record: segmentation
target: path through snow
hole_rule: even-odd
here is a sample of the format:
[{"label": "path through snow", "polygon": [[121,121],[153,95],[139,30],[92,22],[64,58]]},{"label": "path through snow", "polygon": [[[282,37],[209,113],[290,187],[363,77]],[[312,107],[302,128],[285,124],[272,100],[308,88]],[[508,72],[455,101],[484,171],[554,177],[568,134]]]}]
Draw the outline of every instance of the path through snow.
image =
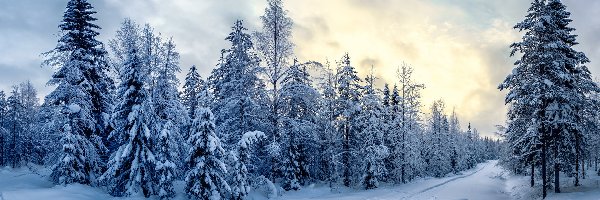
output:
[{"label": "path through snow", "polygon": [[288,192],[279,199],[294,200],[312,200],[316,199],[333,200],[384,200],[413,199],[419,200],[424,199],[480,199],[491,200],[500,199],[502,200],[509,199],[509,195],[504,191],[505,187],[504,179],[501,176],[504,170],[496,165],[498,161],[487,161],[489,162],[479,164],[476,168],[465,172],[461,175],[437,179],[433,178],[419,180],[406,184],[397,186],[383,187],[378,189],[365,191],[364,190],[348,191],[343,191],[339,193],[332,193],[325,187],[304,188],[300,191]]}]

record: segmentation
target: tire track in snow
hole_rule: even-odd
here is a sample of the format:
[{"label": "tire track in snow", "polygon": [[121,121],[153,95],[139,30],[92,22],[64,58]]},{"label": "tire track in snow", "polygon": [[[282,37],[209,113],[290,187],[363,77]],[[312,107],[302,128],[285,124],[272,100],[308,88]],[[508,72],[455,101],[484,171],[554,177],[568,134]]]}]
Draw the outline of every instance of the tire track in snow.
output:
[{"label": "tire track in snow", "polygon": [[465,175],[453,178],[443,182],[427,188],[408,196],[403,198],[404,199],[411,199],[411,198],[424,193],[428,191],[439,187],[454,181],[471,176],[479,172],[485,168],[489,165],[489,162],[487,162],[484,166],[472,173]]}]

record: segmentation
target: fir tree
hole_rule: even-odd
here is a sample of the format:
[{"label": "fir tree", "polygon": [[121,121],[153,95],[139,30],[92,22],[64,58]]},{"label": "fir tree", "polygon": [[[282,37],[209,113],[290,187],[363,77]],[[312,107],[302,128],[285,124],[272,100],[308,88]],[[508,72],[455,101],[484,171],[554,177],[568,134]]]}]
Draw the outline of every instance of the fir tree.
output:
[{"label": "fir tree", "polygon": [[[515,69],[498,88],[502,90],[509,90],[505,101],[510,104],[508,135],[511,141],[527,141],[519,144],[514,143],[510,145],[520,147],[515,151],[528,158],[536,158],[534,152],[539,151],[542,180],[542,196],[546,198],[547,178],[547,164],[553,164],[555,192],[560,192],[559,181],[559,175],[560,171],[570,172],[571,167],[568,163],[579,165],[569,158],[576,158],[581,147],[579,142],[582,132],[580,125],[584,121],[579,114],[585,104],[588,93],[599,90],[597,85],[591,81],[590,72],[584,64],[590,62],[584,54],[573,49],[576,44],[576,36],[570,33],[576,29],[568,27],[571,20],[565,6],[558,0],[534,0],[525,19],[514,27],[520,31],[526,31],[522,41],[512,44],[511,56],[518,52],[522,56],[515,64]],[[514,126],[509,123],[518,123],[517,118],[526,118],[523,125]],[[527,130],[524,134],[516,133],[514,128]],[[530,161],[533,166],[536,161]],[[520,159],[527,161],[532,159]]]},{"label": "fir tree", "polygon": [[156,166],[156,160],[152,146],[152,133],[150,124],[152,107],[149,94],[145,86],[148,74],[144,72],[137,44],[139,36],[138,27],[133,21],[126,19],[117,35],[117,39],[128,54],[124,55],[125,61],[120,68],[119,73],[121,82],[118,88],[119,101],[112,116],[112,122],[114,129],[110,136],[116,141],[120,141],[118,149],[112,156],[108,164],[108,169],[101,178],[109,186],[111,194],[117,196],[129,196],[139,194],[143,194],[146,198],[155,193],[154,175]]},{"label": "fir tree", "polygon": [[338,96],[336,104],[339,106],[337,115],[340,123],[339,130],[342,134],[343,141],[342,142],[343,150],[342,161],[344,169],[343,175],[344,177],[344,186],[348,187],[351,183],[351,171],[353,171],[351,163],[354,157],[352,152],[357,142],[358,138],[356,138],[357,131],[353,124],[360,108],[358,102],[361,96],[361,90],[362,88],[360,84],[361,80],[357,75],[354,67],[350,63],[350,58],[348,54],[345,54],[342,58],[336,76],[337,80],[336,80]]},{"label": "fir tree", "polygon": [[306,69],[306,64],[302,64],[295,61],[284,78],[280,96],[282,123],[282,138],[285,143],[285,154],[284,159],[287,159],[284,170],[285,176],[284,189],[288,190],[292,189],[295,190],[299,189],[300,185],[304,184],[309,175],[309,160],[311,160],[309,154],[310,148],[314,142],[314,138],[313,134],[316,129],[316,112],[315,108],[317,103],[318,93],[311,85],[309,75]]},{"label": "fir tree", "polygon": [[187,73],[183,87],[183,92],[181,93],[181,97],[182,103],[188,111],[188,115],[190,119],[194,119],[195,117],[194,115],[199,104],[198,100],[199,94],[204,90],[205,84],[201,77],[198,73],[195,65],[190,67],[189,73]]},{"label": "fir tree", "polygon": [[173,182],[175,179],[177,167],[174,162],[177,156],[177,154],[173,152],[173,147],[175,144],[171,141],[173,137],[171,132],[174,128],[172,123],[169,121],[162,126],[164,127],[158,136],[157,141],[156,160],[157,158],[156,169],[156,174],[158,175],[157,190],[157,195],[162,199],[170,199],[174,197],[175,193],[173,186]]},{"label": "fir tree", "polygon": [[250,157],[251,150],[250,145],[252,145],[260,140],[266,138],[265,134],[259,131],[255,131],[251,132],[248,132],[244,134],[238,144],[238,150],[233,154],[234,160],[233,173],[233,179],[232,198],[235,200],[244,200],[247,196],[250,190],[249,173],[247,167]]},{"label": "fir tree", "polygon": [[191,199],[204,199],[217,200],[226,197],[231,190],[230,186],[226,181],[226,176],[227,170],[222,160],[225,152],[221,145],[220,139],[215,132],[214,118],[211,111],[207,108],[199,108],[191,128],[191,136],[188,141],[191,147],[188,153],[188,157],[186,161],[190,169],[187,173],[185,178],[186,184],[185,191]]},{"label": "fir tree", "polygon": [[216,130],[219,134],[223,134],[223,139],[225,147],[229,148],[228,145],[234,146],[245,132],[261,129],[264,115],[260,114],[263,109],[257,102],[264,93],[261,80],[258,77],[258,73],[261,69],[258,65],[258,59],[253,52],[253,44],[248,34],[243,31],[247,30],[243,27],[242,21],[237,21],[232,28],[233,32],[225,39],[231,43],[231,48],[221,51],[225,54],[217,68],[213,70],[209,79],[209,85],[214,97],[213,109],[218,114],[214,117],[217,124]]},{"label": "fir tree", "polygon": [[380,98],[375,92],[374,86],[375,78],[372,70],[371,73],[366,79],[365,94],[361,99],[360,103],[362,108],[360,113],[357,117],[357,126],[360,131],[358,135],[362,140],[358,145],[359,152],[363,161],[362,162],[362,183],[366,189],[373,189],[379,187],[379,182],[384,179],[387,172],[383,160],[389,155],[388,148],[384,145],[383,134],[383,109]]},{"label": "fir tree", "polygon": [[[75,116],[77,120],[71,127],[71,134],[78,135],[81,144],[93,144],[93,146],[84,146],[88,154],[82,155],[76,155],[86,157],[82,161],[84,166],[81,172],[85,174],[85,178],[76,180],[80,183],[87,184],[92,182],[103,166],[102,155],[106,156],[108,152],[105,147],[107,142],[106,138],[108,130],[108,114],[112,108],[112,99],[111,95],[112,83],[111,79],[105,74],[108,68],[105,58],[106,53],[101,42],[94,38],[100,34],[95,30],[101,28],[91,22],[97,20],[92,15],[96,13],[91,5],[85,0],[70,0],[67,5],[60,28],[62,35],[56,47],[51,51],[44,53],[48,58],[43,64],[58,68],[48,83],[57,87],[45,98],[45,106],[54,110],[54,114],[58,115],[63,107],[69,105],[77,105],[81,107],[81,111]],[[59,124],[65,124],[67,119],[63,119]]]}]

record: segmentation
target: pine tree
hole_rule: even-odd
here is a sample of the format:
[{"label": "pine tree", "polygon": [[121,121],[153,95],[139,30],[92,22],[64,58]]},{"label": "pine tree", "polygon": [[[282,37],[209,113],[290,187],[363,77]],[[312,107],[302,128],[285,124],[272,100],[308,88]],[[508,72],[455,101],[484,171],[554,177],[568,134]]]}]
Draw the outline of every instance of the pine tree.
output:
[{"label": "pine tree", "polygon": [[233,154],[234,160],[233,173],[233,181],[232,196],[234,200],[244,200],[247,196],[250,190],[249,175],[248,169],[246,167],[249,161],[251,150],[250,146],[266,137],[264,133],[259,131],[255,131],[251,132],[248,132],[243,135],[237,146],[238,147],[237,151]]},{"label": "pine tree", "polygon": [[[576,29],[568,27],[571,20],[565,6],[558,0],[537,0],[532,3],[525,20],[514,26],[520,31],[526,31],[522,41],[512,44],[511,56],[518,52],[522,57],[517,60],[515,69],[498,88],[502,90],[509,90],[505,102],[511,104],[512,108],[509,113],[509,120],[524,118],[529,120],[526,124],[513,127],[527,130],[526,134],[519,136],[517,140],[512,139],[515,133],[509,124],[508,134],[512,141],[528,141],[519,150],[531,155],[532,150],[539,150],[542,180],[542,196],[546,198],[547,178],[547,164],[553,164],[555,192],[560,192],[559,181],[559,175],[560,171],[570,172],[571,167],[568,163],[576,162],[569,158],[576,158],[580,149],[580,140],[582,132],[580,125],[584,123],[579,113],[583,110],[588,93],[599,90],[597,85],[591,81],[590,72],[584,64],[590,62],[584,54],[573,49],[576,44],[576,36],[570,33]],[[533,140],[539,140],[539,144]]]},{"label": "pine tree", "polygon": [[214,118],[211,111],[207,108],[200,108],[196,115],[197,117],[192,124],[190,137],[188,142],[190,143],[191,147],[186,161],[190,168],[186,175],[186,185],[185,190],[191,199],[204,199],[217,200],[226,197],[231,190],[230,186],[226,181],[226,176],[227,170],[222,160],[225,150],[221,147],[221,143],[219,138],[215,132]]},{"label": "pine tree", "polygon": [[158,175],[157,190],[157,195],[162,199],[170,199],[175,196],[175,192],[173,186],[173,182],[175,179],[177,167],[174,161],[178,155],[172,151],[174,145],[172,139],[173,138],[171,130],[175,128],[172,123],[169,121],[162,126],[164,127],[158,136],[157,141],[156,160],[157,158],[156,169],[156,174]]},{"label": "pine tree", "polygon": [[318,115],[318,138],[320,162],[319,163],[320,175],[318,176],[319,180],[326,180],[333,191],[339,179],[340,158],[342,137],[340,133],[336,130],[336,120],[337,108],[336,104],[337,98],[337,84],[335,75],[328,62],[327,61],[322,77],[323,77],[319,84],[319,88],[322,94],[317,106],[319,111]]},{"label": "pine tree", "polygon": [[222,134],[225,147],[234,146],[241,137],[243,133],[256,130],[261,130],[264,115],[259,113],[265,109],[257,102],[264,93],[262,82],[258,77],[258,73],[261,69],[258,65],[258,59],[253,52],[253,44],[248,34],[243,31],[247,30],[243,27],[242,21],[237,21],[232,28],[233,32],[225,39],[231,43],[231,48],[221,51],[225,54],[217,68],[213,70],[209,79],[209,86],[214,96],[212,107],[216,114],[215,121],[217,125],[216,129],[219,134]]},{"label": "pine tree", "polygon": [[[161,132],[168,132],[168,138],[170,144],[184,144],[186,135],[180,130],[188,124],[188,120],[185,109],[179,98],[179,94],[177,88],[179,81],[175,74],[180,71],[179,64],[179,55],[175,48],[175,45],[171,38],[166,42],[161,44],[159,50],[159,56],[157,66],[151,68],[153,72],[156,76],[153,81],[154,85],[152,88],[152,99],[151,99],[154,115],[152,115],[154,127],[152,128],[156,135],[162,135]],[[187,148],[183,145],[171,145],[168,150],[173,156],[168,160],[182,166],[184,162],[181,155],[185,155]]]},{"label": "pine tree", "polygon": [[358,103],[361,96],[361,92],[362,88],[360,84],[361,80],[357,75],[354,67],[350,63],[350,58],[348,54],[344,54],[337,71],[336,77],[338,97],[336,103],[339,107],[336,114],[340,124],[339,127],[343,139],[342,144],[343,148],[342,161],[343,167],[344,186],[349,187],[351,183],[351,172],[354,171],[351,163],[355,157],[353,155],[354,148],[357,142],[358,138],[356,138],[357,131],[354,123],[357,115],[360,108]]},{"label": "pine tree", "polygon": [[142,61],[138,49],[139,28],[132,20],[126,19],[117,35],[117,40],[127,53],[124,57],[125,61],[120,68],[119,73],[121,82],[118,88],[119,102],[115,108],[112,117],[112,122],[114,129],[110,136],[116,141],[120,142],[117,150],[112,156],[108,164],[108,168],[101,178],[109,186],[111,194],[117,196],[129,196],[139,194],[143,194],[146,198],[155,193],[154,175],[156,166],[156,161],[152,146],[152,133],[150,123],[153,108],[150,102],[150,97],[146,86],[148,78],[148,74],[144,70]]},{"label": "pine tree", "polygon": [[285,176],[285,180],[283,186],[285,190],[298,190],[300,186],[304,184],[309,177],[309,161],[312,160],[309,153],[315,141],[314,133],[316,129],[316,106],[319,93],[311,86],[310,77],[306,68],[306,64],[301,64],[294,60],[294,64],[291,66],[282,82],[282,88],[279,95],[280,99],[280,105],[282,129],[282,141],[284,141],[285,152],[284,159],[286,159],[284,172]]},{"label": "pine tree", "polygon": [[398,127],[391,130],[392,137],[390,138],[395,142],[391,142],[394,151],[391,153],[397,155],[394,161],[395,165],[395,177],[399,177],[400,182],[405,183],[417,175],[416,169],[420,164],[419,154],[417,148],[418,144],[417,135],[419,133],[420,109],[421,105],[420,98],[420,92],[425,85],[416,83],[413,79],[413,68],[409,65],[405,63],[396,71],[399,82],[399,89],[395,84],[391,98],[391,111],[393,116],[391,118],[392,127]]},{"label": "pine tree", "polygon": [[436,100],[433,104],[431,108],[431,118],[429,123],[428,140],[426,158],[428,166],[427,169],[430,175],[437,177],[442,177],[451,171],[451,167],[449,151],[449,146],[446,144],[449,138],[448,135],[448,129],[449,129],[447,116],[444,112],[444,102],[440,100]]},{"label": "pine tree", "polygon": [[204,89],[205,85],[204,81],[198,73],[195,64],[189,68],[190,69],[186,76],[184,85],[183,86],[183,92],[181,93],[181,97],[182,103],[188,111],[188,115],[190,119],[194,119],[195,117],[194,115],[199,103],[198,98],[200,94]]},{"label": "pine tree", "polygon": [[4,166],[6,165],[7,155],[8,148],[6,147],[8,136],[8,132],[5,128],[5,126],[7,119],[7,106],[6,95],[4,91],[0,91],[0,166]]},{"label": "pine tree", "polygon": [[51,175],[51,179],[56,183],[63,185],[74,183],[86,183],[88,176],[84,170],[86,168],[85,164],[86,160],[82,155],[86,155],[86,148],[93,146],[81,135],[73,134],[72,127],[78,119],[77,116],[81,109],[79,105],[73,104],[72,105],[66,106],[63,111],[69,121],[64,124],[62,131],[62,139],[61,139],[63,155],[59,162],[55,167]]},{"label": "pine tree", "polygon": [[[106,139],[110,130],[109,123],[109,115],[113,108],[113,102],[112,91],[114,87],[112,79],[107,74],[109,67],[106,56],[107,54],[101,42],[96,39],[99,34],[96,30],[101,28],[92,22],[98,20],[92,16],[96,13],[90,3],[85,0],[69,0],[62,21],[59,26],[62,35],[54,49],[43,54],[48,58],[42,64],[58,68],[48,83],[58,87],[45,98],[45,106],[53,108],[55,115],[59,115],[63,106],[77,104],[82,108],[81,115],[86,115],[82,123],[76,123],[76,127],[71,127],[75,134],[81,135],[92,143],[100,156],[99,160],[94,160],[96,156],[88,155],[88,160],[95,163],[86,163],[87,169],[96,172],[88,174],[93,176],[100,170],[95,168],[103,167],[104,162],[109,155],[106,147],[108,143]],[[85,102],[77,101],[78,98],[86,99]],[[86,182],[91,181],[92,177],[88,177]]]},{"label": "pine tree", "polygon": [[362,183],[366,189],[373,189],[379,187],[379,181],[383,179],[387,172],[383,161],[389,154],[388,148],[384,145],[383,134],[383,122],[384,118],[383,113],[383,108],[381,104],[381,101],[375,91],[374,86],[375,78],[371,70],[371,74],[365,79],[368,85],[364,86],[365,94],[361,99],[360,103],[362,108],[357,117],[357,126],[360,131],[357,137],[361,138],[361,142],[358,144],[359,154],[362,160],[361,164],[362,168]]}]

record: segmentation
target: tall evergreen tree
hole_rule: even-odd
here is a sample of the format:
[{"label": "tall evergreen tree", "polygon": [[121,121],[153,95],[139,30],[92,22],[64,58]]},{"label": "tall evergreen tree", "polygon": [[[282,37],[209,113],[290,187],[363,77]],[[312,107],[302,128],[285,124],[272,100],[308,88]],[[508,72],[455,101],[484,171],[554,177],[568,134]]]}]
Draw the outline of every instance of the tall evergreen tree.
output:
[{"label": "tall evergreen tree", "polygon": [[359,155],[362,160],[361,165],[361,176],[363,186],[367,189],[373,189],[379,187],[379,181],[384,179],[387,172],[383,161],[389,154],[388,148],[384,145],[383,134],[384,123],[383,108],[379,97],[376,93],[374,86],[375,78],[371,70],[371,74],[365,78],[367,84],[364,86],[365,92],[364,96],[360,99],[361,111],[357,117],[357,126],[360,131],[357,135],[361,140],[357,147]]},{"label": "tall evergreen tree", "polygon": [[216,112],[215,121],[217,125],[216,129],[219,134],[222,134],[225,146],[227,148],[233,147],[245,132],[257,130],[261,130],[264,115],[259,113],[265,109],[257,102],[263,94],[263,86],[261,81],[258,77],[258,73],[261,69],[258,65],[258,59],[253,52],[253,44],[248,34],[244,32],[247,29],[243,27],[242,21],[237,21],[232,28],[233,30],[225,40],[231,42],[231,48],[221,51],[225,54],[217,68],[213,70],[212,74],[209,78],[209,85],[214,95],[213,108]]},{"label": "tall evergreen tree", "polygon": [[426,159],[428,165],[427,169],[430,175],[437,177],[442,177],[451,171],[450,155],[449,146],[447,143],[449,138],[448,135],[448,129],[449,129],[447,116],[444,112],[444,102],[441,100],[436,100],[431,107],[431,116],[428,129],[428,135]]},{"label": "tall evergreen tree", "polygon": [[321,92],[321,97],[317,105],[319,110],[318,117],[319,151],[320,160],[319,169],[321,169],[319,176],[316,176],[321,180],[326,180],[328,183],[330,188],[334,189],[339,178],[340,159],[342,136],[336,129],[337,105],[336,107],[337,95],[337,80],[336,75],[330,67],[329,61],[327,62],[323,74],[319,84],[319,88]]},{"label": "tall evergreen tree", "polygon": [[204,81],[199,74],[195,65],[190,67],[188,74],[187,73],[183,87],[183,91],[181,94],[181,99],[183,104],[188,111],[188,115],[190,119],[194,119],[195,117],[194,115],[199,103],[198,98],[200,94],[204,89],[205,85]]},{"label": "tall evergreen tree", "polygon": [[[520,136],[520,141],[539,138],[539,145],[534,146],[528,145],[521,148],[525,153],[540,149],[542,188],[542,196],[546,198],[547,178],[547,164],[553,164],[555,192],[560,192],[559,179],[560,171],[570,172],[572,160],[569,158],[575,158],[579,149],[581,149],[578,138],[581,138],[583,120],[579,114],[585,104],[587,94],[598,89],[597,85],[591,81],[590,72],[584,64],[590,62],[584,54],[573,49],[576,44],[576,35],[571,34],[575,29],[568,26],[571,21],[570,14],[559,0],[534,0],[525,19],[514,27],[520,31],[526,31],[522,41],[512,44],[511,56],[518,52],[522,56],[515,64],[515,69],[498,88],[502,90],[509,90],[505,101],[513,106],[509,114],[509,120],[513,120],[519,117],[529,119],[525,126],[528,133]],[[515,134],[509,125],[508,135]],[[537,144],[531,142],[527,144]]]},{"label": "tall evergreen tree", "polygon": [[[93,144],[93,146],[86,146],[86,154],[77,156],[83,157],[82,163],[84,168],[75,169],[84,174],[84,178],[76,180],[76,182],[87,184],[91,183],[99,172],[103,163],[100,156],[108,153],[105,147],[108,127],[107,118],[108,114],[112,108],[112,99],[111,95],[112,81],[104,73],[109,69],[105,59],[106,52],[101,42],[94,38],[100,34],[95,30],[101,28],[91,22],[97,20],[92,15],[96,13],[91,5],[85,0],[70,0],[67,5],[60,28],[62,35],[56,47],[51,51],[44,53],[48,58],[43,65],[58,67],[48,84],[57,86],[55,90],[45,97],[45,107],[51,107],[55,115],[59,115],[62,108],[68,105],[78,105],[82,110],[76,115],[70,115],[77,118],[76,122],[71,126],[71,134],[82,136],[77,138],[81,139],[80,144]],[[64,124],[71,119],[63,119],[60,124]],[[58,170],[67,168],[54,168]],[[52,123],[57,121],[49,121]],[[55,127],[63,127],[61,125]]]},{"label": "tall evergreen tree", "polygon": [[108,170],[102,175],[101,179],[108,184],[112,195],[119,196],[127,196],[141,194],[147,197],[155,193],[154,174],[156,165],[156,161],[152,146],[152,134],[150,122],[153,108],[150,102],[150,95],[145,85],[149,79],[148,74],[144,72],[143,63],[140,57],[138,46],[139,28],[133,21],[126,19],[117,35],[117,40],[127,53],[124,57],[125,61],[120,68],[119,73],[121,82],[118,88],[119,102],[115,108],[112,117],[112,122],[114,129],[110,136],[120,143],[116,152],[112,156],[108,164]]},{"label": "tall evergreen tree", "polygon": [[184,157],[179,155],[184,155],[188,149],[183,145],[173,145],[176,144],[185,144],[185,134],[181,132],[183,128],[188,122],[187,113],[183,105],[180,101],[177,89],[179,81],[175,74],[180,72],[179,63],[179,53],[176,51],[174,41],[170,39],[166,42],[162,43],[159,49],[159,63],[151,68],[156,77],[154,78],[152,90],[152,97],[151,101],[154,115],[153,116],[154,127],[152,128],[156,135],[162,135],[161,132],[168,132],[167,136],[170,144],[173,144],[168,149],[173,156],[170,161],[182,165],[183,159],[176,159]]},{"label": "tall evergreen tree", "polygon": [[6,95],[4,91],[0,91],[0,156],[0,166],[4,166],[6,165],[6,161],[7,155],[6,153],[8,150],[6,146],[8,137],[8,132],[5,127],[5,124],[7,120],[7,106]]},{"label": "tall evergreen tree", "polygon": [[[53,75],[48,84],[58,87],[45,98],[45,106],[53,108],[55,114],[59,115],[61,108],[66,105],[77,104],[82,108],[81,115],[81,122],[72,127],[73,134],[83,135],[85,139],[93,143],[96,150],[101,156],[101,161],[93,161],[95,156],[89,155],[85,157],[95,164],[85,163],[90,168],[102,167],[108,156],[106,147],[108,143],[106,139],[110,131],[109,116],[113,108],[113,98],[112,94],[114,87],[112,79],[107,74],[109,67],[106,56],[107,54],[102,43],[95,38],[100,34],[96,31],[101,28],[92,22],[98,20],[92,16],[96,13],[90,3],[85,0],[69,0],[59,28],[61,32],[61,36],[56,47],[51,51],[44,53],[47,57],[43,64],[45,65],[57,67],[57,71]],[[77,98],[86,99],[81,103]]]},{"label": "tall evergreen tree", "polygon": [[314,133],[316,129],[316,107],[319,94],[311,85],[310,77],[306,68],[306,64],[302,64],[295,61],[287,72],[286,76],[282,82],[282,88],[279,95],[280,99],[281,113],[282,117],[281,121],[282,125],[282,141],[285,141],[285,145],[284,159],[286,159],[285,166],[285,176],[284,189],[288,190],[292,189],[297,190],[309,177],[309,161],[312,160],[309,153],[313,146],[315,139]]},{"label": "tall evergreen tree", "polygon": [[222,160],[225,152],[221,145],[220,139],[215,132],[214,118],[209,108],[200,108],[196,115],[197,117],[192,124],[191,132],[191,136],[188,141],[191,145],[186,162],[190,168],[186,175],[185,181],[186,181],[185,191],[191,199],[205,199],[216,200],[224,198],[228,195],[231,190],[230,186],[226,181],[226,176],[227,170]]},{"label": "tall evergreen tree", "polygon": [[349,55],[345,54],[340,62],[340,66],[338,67],[336,77],[338,97],[336,103],[338,107],[336,115],[340,124],[338,129],[341,133],[342,139],[343,152],[342,157],[344,184],[347,188],[351,183],[351,174],[353,170],[352,168],[357,166],[350,165],[354,159],[353,152],[358,141],[357,134],[358,130],[354,123],[355,123],[356,116],[360,110],[359,101],[361,97],[362,86],[360,85],[361,80],[357,75],[355,69],[351,64]]}]

